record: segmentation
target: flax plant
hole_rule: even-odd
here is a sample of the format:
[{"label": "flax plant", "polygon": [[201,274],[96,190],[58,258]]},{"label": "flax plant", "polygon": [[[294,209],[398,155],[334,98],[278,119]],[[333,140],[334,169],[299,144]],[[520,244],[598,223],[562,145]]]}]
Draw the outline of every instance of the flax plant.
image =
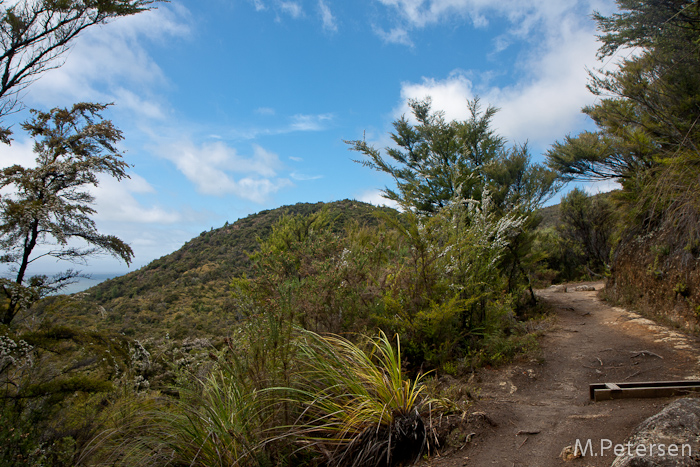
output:
[{"label": "flax plant", "polygon": [[398,336],[395,349],[390,339],[380,330],[378,338],[370,340],[367,351],[339,336],[323,336],[302,330],[299,341],[300,389],[296,392],[304,409],[291,433],[305,446],[324,454],[330,466],[370,467],[406,465],[415,461],[421,454],[425,440],[425,427],[418,411],[422,403],[422,375],[413,380],[404,379],[401,369],[401,351]]},{"label": "flax plant", "polygon": [[204,392],[201,397],[201,404],[195,405],[194,410],[189,404],[172,414],[167,414],[167,420],[172,430],[171,435],[164,438],[177,457],[193,465],[212,466],[244,466],[253,465],[250,459],[256,445],[255,432],[258,414],[255,393],[248,390],[228,373],[218,369],[206,379]]}]

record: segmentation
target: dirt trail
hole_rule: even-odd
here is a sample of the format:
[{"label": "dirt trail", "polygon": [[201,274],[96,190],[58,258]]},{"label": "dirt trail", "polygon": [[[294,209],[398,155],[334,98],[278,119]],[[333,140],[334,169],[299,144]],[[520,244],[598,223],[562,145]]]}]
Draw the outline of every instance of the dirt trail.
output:
[{"label": "dirt trail", "polygon": [[[614,444],[621,443],[640,422],[661,410],[671,399],[636,399],[596,402],[589,401],[589,384],[599,382],[619,382],[700,379],[700,346],[697,339],[683,335],[626,310],[610,306],[596,296],[603,282],[590,284],[596,287],[596,292],[576,292],[570,285],[566,294],[549,289],[539,292],[540,297],[549,302],[557,316],[556,323],[542,339],[542,358],[513,364],[496,370],[483,370],[478,374],[476,383],[481,389],[481,397],[470,409],[470,413],[481,413],[482,423],[475,427],[474,434],[461,450],[424,462],[424,466],[438,467],[471,466],[538,467],[569,465],[576,466],[609,466],[615,457],[611,450],[600,454],[601,439],[609,440]],[[578,438],[584,444],[589,438],[597,456],[588,456],[565,463],[559,456],[563,448],[574,444]]]}]

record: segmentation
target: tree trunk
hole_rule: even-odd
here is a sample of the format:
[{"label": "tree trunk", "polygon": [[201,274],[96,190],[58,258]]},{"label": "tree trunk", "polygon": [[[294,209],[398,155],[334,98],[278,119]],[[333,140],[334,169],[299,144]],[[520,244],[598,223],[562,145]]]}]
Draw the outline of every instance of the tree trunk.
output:
[{"label": "tree trunk", "polygon": [[2,318],[2,323],[9,326],[17,313],[19,308],[20,298],[19,294],[25,277],[27,268],[30,262],[30,257],[33,250],[37,243],[39,222],[36,218],[32,223],[31,228],[25,239],[22,260],[17,275],[14,282],[17,286],[17,290],[8,290],[7,287],[2,287],[8,299],[7,308]]}]

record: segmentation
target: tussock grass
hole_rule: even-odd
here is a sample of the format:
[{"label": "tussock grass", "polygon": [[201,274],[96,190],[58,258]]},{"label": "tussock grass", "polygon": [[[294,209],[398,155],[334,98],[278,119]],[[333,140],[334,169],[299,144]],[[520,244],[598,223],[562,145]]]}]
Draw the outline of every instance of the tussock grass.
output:
[{"label": "tussock grass", "polygon": [[289,336],[290,351],[285,353],[289,360],[276,364],[292,370],[286,385],[280,385],[281,379],[258,378],[235,358],[233,363],[221,357],[208,376],[178,387],[179,399],[162,403],[143,414],[135,414],[139,401],[134,400],[128,420],[95,441],[108,465],[252,467],[294,465],[324,465],[336,467],[389,467],[410,465],[418,459],[425,445],[426,431],[420,411],[426,399],[423,393],[423,375],[414,379],[406,378],[402,371],[400,342],[396,336],[395,343],[381,331],[376,338],[364,338],[361,346],[335,335],[324,336],[297,328]]},{"label": "tussock grass", "polygon": [[381,330],[377,338],[368,341],[366,350],[339,336],[322,336],[303,330],[299,343],[299,358],[301,363],[300,388],[295,392],[304,409],[298,422],[290,431],[300,442],[324,455],[329,465],[336,466],[365,467],[393,466],[410,464],[422,453],[427,432],[418,410],[423,402],[421,376],[411,380],[403,377],[401,365],[401,351],[398,336],[395,348],[390,340]]}]

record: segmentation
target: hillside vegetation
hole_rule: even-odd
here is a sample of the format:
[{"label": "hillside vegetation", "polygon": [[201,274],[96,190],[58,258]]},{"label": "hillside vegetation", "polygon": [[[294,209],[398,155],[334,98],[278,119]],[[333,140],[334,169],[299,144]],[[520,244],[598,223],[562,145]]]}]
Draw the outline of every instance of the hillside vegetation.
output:
[{"label": "hillside vegetation", "polygon": [[350,221],[371,225],[377,225],[376,213],[391,213],[390,209],[371,205],[357,201],[345,200],[329,203],[302,203],[259,212],[218,228],[203,232],[176,251],[152,262],[143,268],[120,277],[108,280],[76,296],[85,302],[84,308],[90,312],[81,318],[73,315],[75,325],[89,325],[140,338],[167,333],[174,338],[193,336],[224,336],[229,332],[228,328],[241,318],[235,309],[231,295],[230,283],[236,277],[253,274],[253,266],[248,255],[259,249],[258,240],[268,237],[274,224],[284,215],[310,215],[324,208],[328,209],[333,230],[340,233]]},{"label": "hillside vegetation", "polygon": [[[400,199],[404,212],[348,201],[314,205],[302,204],[264,212],[202,234],[177,251],[137,271],[74,296],[48,297],[28,305],[4,331],[2,376],[4,411],[18,434],[0,450],[0,457],[37,465],[50,456],[54,465],[96,464],[125,465],[237,465],[378,465],[399,465],[407,461],[402,443],[418,447],[411,457],[418,456],[427,440],[425,423],[438,414],[462,413],[466,400],[435,399],[424,389],[425,371],[460,376],[483,364],[499,364],[536,347],[538,309],[530,278],[544,260],[533,233],[538,221],[536,210],[556,188],[554,173],[530,162],[526,147],[509,148],[489,127],[494,110],[481,111],[477,101],[470,106],[473,118],[463,122],[447,122],[425,102],[412,103],[421,125],[413,127],[399,120],[395,125],[410,141],[401,141],[412,158],[424,158],[421,170],[439,175],[440,188],[410,184],[432,184],[434,179],[403,171]],[[448,150],[452,159],[461,157],[457,139],[475,148],[469,160],[460,161],[462,184],[439,167],[431,151]],[[417,213],[414,200],[428,211]]]}]

